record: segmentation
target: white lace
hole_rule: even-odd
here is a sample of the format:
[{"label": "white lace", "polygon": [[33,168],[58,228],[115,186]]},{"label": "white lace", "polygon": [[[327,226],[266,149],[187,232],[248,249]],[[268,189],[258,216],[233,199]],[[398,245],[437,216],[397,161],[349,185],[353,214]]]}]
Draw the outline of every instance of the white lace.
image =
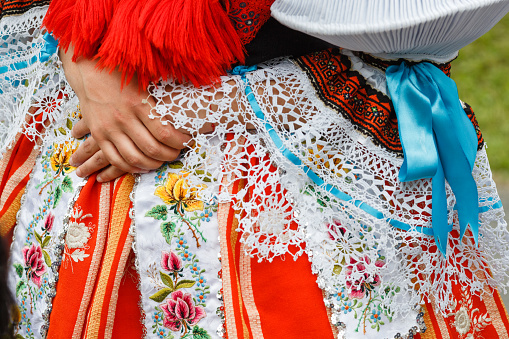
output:
[{"label": "white lace", "polygon": [[[8,71],[0,74],[0,149],[2,153],[11,145],[17,133],[22,131],[33,140],[44,136],[62,115],[59,108],[62,102],[71,96],[72,89],[68,86],[57,54],[53,54],[46,62],[40,63],[40,53],[44,46],[43,32],[41,24],[48,6],[31,9],[22,15],[6,17],[1,20],[0,35],[3,39],[0,48],[0,67],[8,66]],[[11,65],[25,62],[29,67],[14,69]],[[33,117],[42,114],[38,122],[33,121]],[[44,122],[47,128],[44,130]]]},{"label": "white lace", "polygon": [[[481,237],[478,250],[469,231],[462,241],[450,236],[447,260],[437,251],[428,251],[434,244],[434,239],[415,230],[419,226],[431,227],[431,180],[422,180],[403,184],[397,178],[402,159],[374,144],[371,139],[361,134],[354,125],[320,101],[304,72],[287,58],[266,63],[247,76],[257,101],[288,150],[299,156],[300,160],[326,182],[383,213],[384,219],[377,219],[349,202],[343,202],[312,183],[301,169],[291,163],[275,146],[261,121],[256,118],[245,94],[245,85],[240,76],[224,77],[222,87],[205,87],[198,89],[167,82],[149,89],[157,104],[152,111],[152,117],[167,123],[166,119],[173,119],[175,127],[186,129],[193,134],[198,147],[184,155],[186,165],[215,180],[209,186],[209,199],[216,198],[223,202],[234,200],[239,211],[239,228],[243,233],[242,242],[246,244],[250,254],[269,261],[277,256],[289,253],[296,257],[305,249],[309,255],[320,286],[331,293],[357,281],[374,282],[377,275],[383,281],[376,289],[381,295],[386,288],[400,287],[400,292],[384,301],[395,311],[408,312],[424,298],[433,295],[442,309],[448,308],[453,282],[469,285],[473,293],[481,293],[489,286],[506,286],[508,280],[509,238],[502,208],[481,213]],[[480,206],[490,206],[499,201],[484,148],[478,152],[474,176],[478,184]],[[385,93],[385,80],[382,72],[366,64],[346,51],[356,69],[367,78],[369,84]],[[447,186],[450,222],[459,230],[454,210],[455,197]],[[229,195],[227,188],[236,179],[242,179],[246,186],[237,194]],[[412,227],[410,232],[401,231],[388,224],[386,218],[396,219]],[[215,131],[209,135],[196,134],[207,123],[215,123]],[[255,126],[258,133],[250,133],[241,119]],[[231,109],[233,101],[238,104],[238,113]],[[188,117],[191,106],[197,116]],[[223,192],[215,198],[212,192]],[[467,278],[467,267],[473,274]],[[381,267],[377,260],[385,262]]]}]

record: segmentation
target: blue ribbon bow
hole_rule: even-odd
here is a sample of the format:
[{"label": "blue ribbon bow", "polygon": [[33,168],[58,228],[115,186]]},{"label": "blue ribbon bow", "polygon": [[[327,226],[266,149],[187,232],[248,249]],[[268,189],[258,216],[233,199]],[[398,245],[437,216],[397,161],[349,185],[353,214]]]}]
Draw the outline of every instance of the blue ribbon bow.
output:
[{"label": "blue ribbon bow", "polygon": [[399,173],[399,180],[404,182],[427,178],[432,178],[432,230],[439,250],[445,257],[449,231],[447,211],[447,200],[445,186],[445,178],[455,194],[460,228],[460,237],[462,238],[469,224],[478,245],[479,214],[477,186],[472,174],[477,152],[477,134],[471,122],[461,106],[455,82],[435,66],[429,63],[421,63],[409,66],[403,61],[400,65],[388,67],[386,71],[387,85],[398,120],[399,133],[404,155],[404,161]]}]

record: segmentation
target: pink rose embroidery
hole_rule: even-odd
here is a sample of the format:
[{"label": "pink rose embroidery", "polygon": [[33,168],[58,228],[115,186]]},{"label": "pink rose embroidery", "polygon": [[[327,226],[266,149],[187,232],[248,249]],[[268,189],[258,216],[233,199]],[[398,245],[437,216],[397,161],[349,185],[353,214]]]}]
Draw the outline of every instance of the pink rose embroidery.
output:
[{"label": "pink rose embroidery", "polygon": [[[350,264],[346,268],[346,275],[347,279],[346,284],[347,288],[351,291],[349,295],[350,298],[354,298],[361,299],[368,295],[369,291],[373,290],[375,287],[380,285],[381,281],[379,274],[369,274],[365,272],[366,268],[366,264],[370,264],[370,259],[366,256],[359,261],[353,258],[350,258]],[[381,260],[377,260],[374,265],[379,268],[383,267],[386,264]],[[362,273],[361,277],[354,280],[353,276],[354,272],[357,273]]]},{"label": "pink rose embroidery", "polygon": [[173,331],[179,331],[182,327],[186,328],[190,325],[194,325],[207,315],[206,314],[202,306],[195,306],[190,293],[184,293],[180,290],[176,291],[171,293],[165,304],[161,304],[160,307],[163,311],[164,314],[163,325]]},{"label": "pink rose embroidery", "polygon": [[50,232],[53,226],[54,221],[55,217],[52,213],[50,213],[45,217],[44,222],[43,228],[45,232]]},{"label": "pink rose embroidery", "polygon": [[165,270],[171,272],[180,272],[182,269],[182,264],[183,266],[182,259],[177,255],[171,251],[169,253],[165,251],[162,251],[161,262],[161,267]]},{"label": "pink rose embroidery", "polygon": [[46,271],[41,247],[33,244],[29,247],[25,247],[22,249],[25,265],[29,269],[27,273],[29,278],[40,288],[42,281],[41,277]]}]

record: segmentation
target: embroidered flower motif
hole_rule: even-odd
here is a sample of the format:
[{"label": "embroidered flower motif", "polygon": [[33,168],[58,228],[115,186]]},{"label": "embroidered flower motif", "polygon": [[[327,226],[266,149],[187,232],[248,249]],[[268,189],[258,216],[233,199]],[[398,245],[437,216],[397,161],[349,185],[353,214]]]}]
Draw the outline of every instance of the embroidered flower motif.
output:
[{"label": "embroidered flower motif", "polygon": [[161,267],[165,270],[171,272],[177,272],[181,271],[183,266],[182,259],[176,254],[172,251],[168,252],[162,250]]},{"label": "embroidered flower motif", "polygon": [[52,169],[57,172],[57,174],[63,173],[67,174],[75,170],[76,168],[70,165],[69,161],[72,155],[76,149],[76,147],[73,143],[65,141],[67,142],[58,145],[54,144],[54,151],[50,159]]},{"label": "embroidered flower motif", "polygon": [[342,312],[343,310],[345,315],[346,314],[352,311],[352,302],[349,301],[349,302],[344,303],[341,308]]},{"label": "embroidered flower motif", "polygon": [[190,261],[191,259],[191,257],[189,251],[186,249],[185,251],[181,253],[182,259],[186,261]]},{"label": "embroidered flower motif", "polygon": [[380,310],[378,310],[374,309],[373,311],[372,309],[372,313],[371,318],[375,323],[379,321],[381,321],[381,314]]},{"label": "embroidered flower motif", "polygon": [[65,239],[66,244],[68,248],[79,248],[84,247],[91,235],[89,230],[84,223],[79,223],[74,221],[70,223]]},{"label": "embroidered flower motif", "polygon": [[178,331],[182,329],[182,325],[186,332],[189,325],[196,325],[200,320],[206,316],[205,309],[201,306],[195,306],[190,293],[184,293],[180,290],[171,293],[165,304],[161,304],[160,307],[163,311],[164,314],[163,325],[173,331]]},{"label": "embroidered flower motif", "polygon": [[470,316],[469,316],[467,308],[463,306],[455,313],[454,318],[454,325],[458,333],[458,334],[463,335],[469,332],[471,324]]},{"label": "embroidered flower motif", "polygon": [[210,222],[210,218],[213,216],[213,212],[208,210],[209,209],[205,209],[204,212],[202,212],[200,216],[202,221]]},{"label": "embroidered flower motif", "polygon": [[200,277],[196,278],[197,285],[198,287],[202,286],[200,287],[205,287],[205,284],[207,280],[202,276],[198,276]]},{"label": "embroidered flower motif", "polygon": [[[371,274],[366,272],[366,264],[370,264],[370,259],[366,256],[359,261],[354,258],[350,258],[350,264],[346,268],[346,279],[347,277],[346,285],[351,291],[348,297],[352,298],[361,299],[368,295],[370,291],[374,289],[374,287],[379,286],[381,282],[381,277],[377,274]],[[376,267],[382,267],[386,264],[382,260],[378,260],[374,263]]]},{"label": "embroidered flower motif", "polygon": [[27,246],[23,248],[22,253],[23,253],[24,261],[25,266],[28,267],[27,275],[32,281],[35,285],[36,284],[40,289],[42,281],[41,276],[46,272],[46,268],[44,264],[42,249],[41,247],[33,244],[29,247]]},{"label": "embroidered flower motif", "polygon": [[52,213],[50,213],[45,217],[44,221],[43,230],[46,232],[50,232],[53,226],[54,221],[55,217]]},{"label": "embroidered flower motif", "polygon": [[171,205],[177,204],[183,207],[184,210],[190,212],[204,209],[204,202],[197,200],[197,194],[201,186],[190,187],[186,179],[187,174],[181,174],[169,173],[164,186],[157,187],[154,194],[163,200],[166,204]]}]

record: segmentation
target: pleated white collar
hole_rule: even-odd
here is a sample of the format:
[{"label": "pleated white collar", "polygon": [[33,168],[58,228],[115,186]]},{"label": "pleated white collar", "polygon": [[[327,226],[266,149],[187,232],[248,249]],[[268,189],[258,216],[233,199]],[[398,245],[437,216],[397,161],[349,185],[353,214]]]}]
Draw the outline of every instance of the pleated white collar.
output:
[{"label": "pleated white collar", "polygon": [[288,27],[320,38],[338,46],[357,51],[361,51],[391,58],[406,57],[412,59],[430,59],[438,61],[445,61],[455,57],[458,50],[481,36],[494,26],[509,10],[509,0],[276,0],[271,8],[273,17]]}]

